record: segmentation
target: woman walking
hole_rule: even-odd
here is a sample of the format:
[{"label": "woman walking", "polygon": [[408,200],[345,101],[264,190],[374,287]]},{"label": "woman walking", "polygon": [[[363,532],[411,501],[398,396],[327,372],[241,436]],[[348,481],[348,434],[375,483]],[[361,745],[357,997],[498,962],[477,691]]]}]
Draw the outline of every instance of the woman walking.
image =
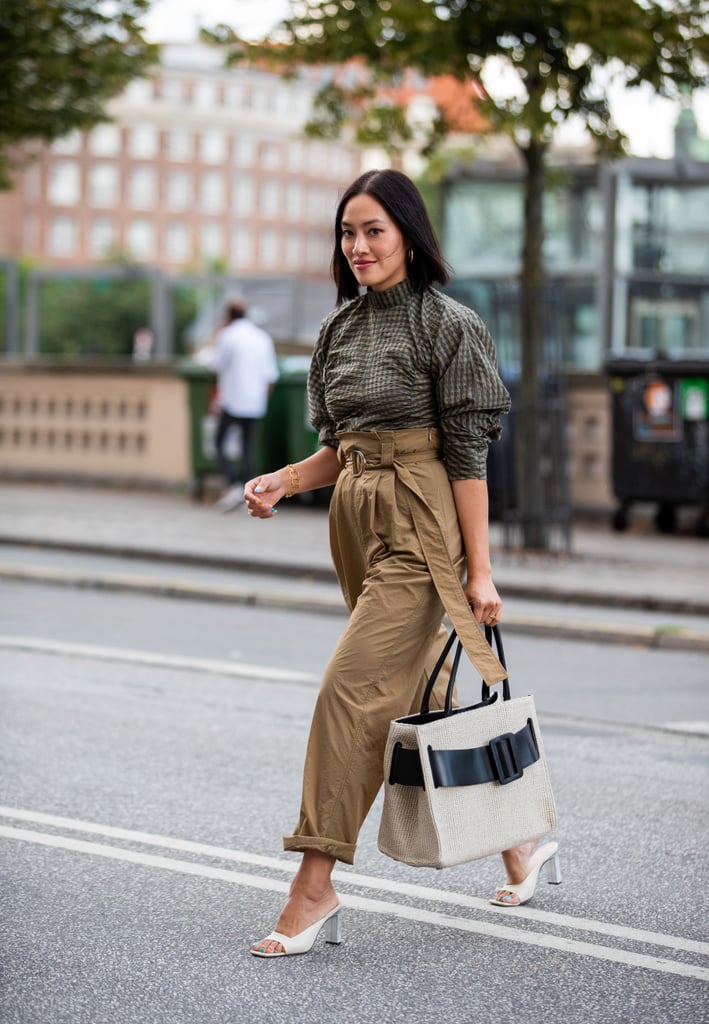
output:
[{"label": "woman walking", "polygon": [[[466,646],[472,648],[472,631],[499,622],[502,604],[492,579],[489,550],[486,469],[488,444],[500,435],[500,416],[509,409],[509,397],[500,379],[492,339],[478,315],[430,286],[447,283],[448,275],[420,193],[405,174],[388,170],[364,173],[345,192],[337,208],[332,269],[339,305],[322,324],[308,379],[310,416],[322,447],[310,458],[247,482],[245,496],[250,516],[270,518],[282,497],[336,483],[330,507],[330,539],[335,568],[351,615],[326,670],[314,713],[306,756],[300,817],[292,834],[284,838],[284,849],[304,854],[274,932],[250,948],[255,956],[273,957],[307,952],[322,928],[328,941],[340,942],[340,907],[330,876],[336,860],[353,863],[358,834],[382,782],[384,748],[391,719],[418,711],[424,687],[447,635],[441,621],[446,613]],[[535,850],[533,843],[502,854],[508,880],[492,900],[502,906],[517,905],[531,898],[541,866],[558,855],[555,842]],[[499,665],[491,654],[487,682],[500,680]],[[444,695],[449,676],[442,672],[436,690]]]}]

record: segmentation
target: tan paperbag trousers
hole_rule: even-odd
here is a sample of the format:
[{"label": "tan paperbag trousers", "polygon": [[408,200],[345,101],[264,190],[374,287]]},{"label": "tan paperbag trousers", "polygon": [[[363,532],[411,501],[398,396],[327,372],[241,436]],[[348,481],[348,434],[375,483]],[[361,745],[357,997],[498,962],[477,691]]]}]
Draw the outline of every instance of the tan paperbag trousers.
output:
[{"label": "tan paperbag trousers", "polygon": [[[306,756],[300,817],[293,834],[284,838],[284,849],[294,851],[318,850],[353,864],[358,833],[382,783],[384,749],[391,719],[419,711],[423,690],[447,636],[442,620],[445,610],[469,653],[489,684],[505,677],[505,671],[485,643],[472,616],[461,586],[465,555],[450,482],[439,456],[441,434],[435,429],[340,433],[339,459],[343,465],[330,505],[330,540],[335,567],[351,616],[327,667],[315,707]],[[450,674],[445,670],[438,680],[432,706],[440,708]]]}]

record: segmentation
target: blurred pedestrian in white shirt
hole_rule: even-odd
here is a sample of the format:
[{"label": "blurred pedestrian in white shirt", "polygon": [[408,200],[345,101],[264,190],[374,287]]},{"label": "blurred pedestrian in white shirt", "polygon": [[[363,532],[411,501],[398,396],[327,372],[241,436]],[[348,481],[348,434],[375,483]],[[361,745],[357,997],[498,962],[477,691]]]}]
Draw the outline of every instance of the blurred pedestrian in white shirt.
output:
[{"label": "blurred pedestrian in white shirt", "polygon": [[[278,376],[274,344],[271,336],[248,318],[245,304],[239,300],[227,303],[225,311],[225,325],[217,333],[210,364],[218,376],[218,394],[220,413],[215,438],[216,456],[219,467],[226,481],[226,490],[218,503],[222,511],[231,511],[243,503],[243,483],[254,475],[253,455],[258,423],[265,416],[270,392]],[[241,436],[241,457],[238,462],[232,462],[226,452],[226,442],[229,431],[239,429]]]}]

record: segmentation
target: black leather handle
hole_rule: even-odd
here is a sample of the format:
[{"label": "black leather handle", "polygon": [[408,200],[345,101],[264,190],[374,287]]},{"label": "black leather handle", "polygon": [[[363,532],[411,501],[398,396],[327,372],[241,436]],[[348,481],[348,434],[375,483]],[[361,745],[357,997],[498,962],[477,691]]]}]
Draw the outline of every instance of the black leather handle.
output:
[{"label": "black leather handle", "polygon": [[[485,625],[484,629],[487,642],[492,648],[494,638],[494,646],[498,659],[506,670],[507,667],[500,629],[498,625],[492,626]],[[503,680],[503,700],[510,700],[509,676]],[[490,692],[489,686],[483,679],[481,693],[481,700],[489,700]]]},{"label": "black leather handle", "polygon": [[[431,695],[439,674],[452,647],[457,638],[457,632],[453,628],[431,674],[422,699],[421,714],[428,715]],[[444,717],[452,714],[453,693],[463,647],[460,639],[458,639],[447,689],[444,710]],[[494,645],[499,661],[507,669],[499,626],[485,626],[485,637],[490,646]],[[510,700],[509,678],[507,677],[502,681],[503,689],[503,700]],[[483,701],[488,701],[490,697],[490,687],[483,679],[481,692]]]}]

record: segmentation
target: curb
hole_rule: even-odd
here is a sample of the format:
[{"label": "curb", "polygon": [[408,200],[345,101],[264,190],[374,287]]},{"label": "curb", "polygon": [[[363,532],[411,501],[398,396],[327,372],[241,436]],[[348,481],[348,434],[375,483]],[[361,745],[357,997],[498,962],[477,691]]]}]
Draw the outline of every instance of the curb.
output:
[{"label": "curb", "polygon": [[[241,556],[215,556],[208,553],[188,552],[182,550],[145,548],[117,543],[65,541],[0,535],[0,546],[4,545],[69,552],[136,560],[255,574],[337,585],[337,576],[332,566],[249,558]],[[523,583],[507,582],[502,571],[497,575],[497,586],[503,597],[533,600],[541,602],[564,602],[589,607],[615,608],[685,615],[709,617],[709,600],[672,598],[668,599],[649,594],[613,593]]]},{"label": "curb", "polygon": [[[300,595],[284,591],[259,589],[233,585],[223,585],[123,574],[96,574],[78,570],[22,567],[0,563],[0,579],[17,582],[46,583],[51,585],[165,597],[186,600],[197,600],[243,605],[268,609],[294,610],[298,612],[346,616],[347,609],[340,595]],[[509,614],[505,616],[505,628],[507,632],[526,635],[607,643],[645,648],[709,652],[709,634],[678,628],[610,624],[610,623]]]}]

